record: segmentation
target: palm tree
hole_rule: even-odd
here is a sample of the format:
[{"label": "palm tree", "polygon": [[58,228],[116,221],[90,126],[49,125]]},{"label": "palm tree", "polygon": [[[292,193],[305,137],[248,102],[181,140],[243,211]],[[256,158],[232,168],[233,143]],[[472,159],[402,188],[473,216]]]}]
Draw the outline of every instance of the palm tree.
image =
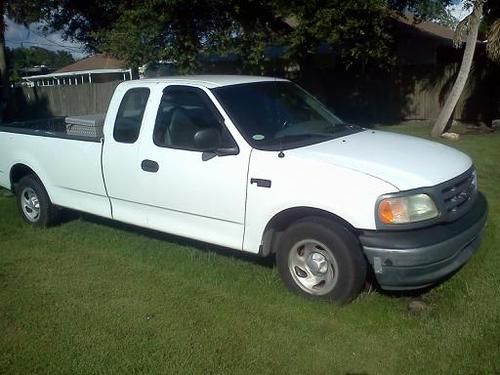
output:
[{"label": "palm tree", "polygon": [[[470,15],[460,22],[456,29],[455,36],[455,46],[460,46],[465,38],[465,49],[461,64],[457,78],[433,127],[431,134],[435,137],[441,136],[453,112],[462,93],[469,76],[471,70],[479,29],[483,14],[483,6],[486,0],[475,0],[473,3],[473,9]],[[496,60],[500,60],[500,21],[498,18],[492,25],[488,34],[487,51],[490,57]]]},{"label": "palm tree", "polygon": [[500,61],[500,19],[497,19],[491,26],[488,34],[487,47],[487,51],[490,57],[496,61]]}]

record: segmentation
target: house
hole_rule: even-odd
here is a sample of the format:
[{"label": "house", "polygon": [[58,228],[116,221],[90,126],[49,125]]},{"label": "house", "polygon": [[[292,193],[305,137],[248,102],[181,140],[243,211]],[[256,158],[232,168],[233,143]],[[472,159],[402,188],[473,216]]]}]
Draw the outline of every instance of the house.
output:
[{"label": "house", "polygon": [[78,61],[49,74],[25,76],[23,79],[27,86],[48,86],[71,85],[79,85],[84,83],[117,81],[134,79],[132,69],[126,68],[123,62],[111,56],[104,54],[97,54]]},{"label": "house", "polygon": [[[403,120],[432,120],[436,118],[455,79],[463,54],[463,48],[454,48],[454,31],[447,27],[433,22],[416,20],[412,15],[390,17],[387,21],[387,29],[393,41],[392,55],[395,63],[389,67],[368,64],[347,69],[337,62],[336,50],[323,48],[315,53],[307,67],[293,77],[300,84],[319,98],[337,113],[342,118],[350,122],[363,124],[384,123],[397,123]],[[492,118],[498,118],[500,90],[497,83],[500,76],[500,68],[488,63],[485,53],[485,42],[478,40],[474,61],[474,67],[460,100],[454,111],[454,119],[469,122],[482,121],[489,124]],[[292,22],[290,27],[297,27]]]},{"label": "house", "polygon": [[400,66],[419,65],[427,65],[446,64],[456,62],[460,57],[460,52],[453,48],[454,31],[450,28],[434,22],[426,21],[418,21],[410,14],[405,16],[396,16],[391,21],[392,34],[396,42],[396,54],[398,58],[398,63]]}]

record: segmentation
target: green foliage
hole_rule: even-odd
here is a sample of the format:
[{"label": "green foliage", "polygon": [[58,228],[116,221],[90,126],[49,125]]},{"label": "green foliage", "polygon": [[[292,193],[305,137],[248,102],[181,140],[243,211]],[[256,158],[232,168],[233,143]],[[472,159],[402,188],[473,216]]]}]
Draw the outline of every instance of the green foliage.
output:
[{"label": "green foliage", "polygon": [[488,32],[488,36],[487,51],[491,59],[495,61],[500,62],[500,19],[497,19],[490,27]]},{"label": "green foliage", "polygon": [[[176,0],[151,0],[146,2],[106,0],[96,1],[35,0],[27,6],[30,19],[37,16],[48,22],[48,27],[62,31],[66,37],[85,43],[88,49],[108,51],[136,66],[151,61],[175,61],[180,72],[194,72],[200,67],[199,59],[201,55],[238,55],[246,72],[261,72],[266,62],[265,51],[268,46],[282,46],[286,48],[283,58],[286,65],[307,64],[312,55],[327,44],[339,59],[339,63],[348,67],[353,65],[370,66],[388,65],[392,61],[390,52],[391,40],[383,22],[393,11],[400,12],[410,10],[422,18],[437,18],[449,0],[291,0],[196,0],[192,1]],[[23,7],[17,7],[17,14],[22,13]]]},{"label": "green foliage", "polygon": [[21,0],[9,1],[4,0],[0,2],[1,19],[0,17],[0,39],[3,43],[4,38],[5,28],[5,23],[4,16],[7,16],[15,20],[16,22],[25,24],[37,21],[42,18],[42,13],[40,11],[40,4],[45,1],[36,0],[32,1],[28,0]]},{"label": "green foliage", "polygon": [[459,21],[453,17],[447,7],[454,2],[450,0],[387,0],[389,6],[393,9],[400,12],[408,12],[414,15],[416,19],[425,20],[431,20],[435,22],[451,28],[454,28]]},{"label": "green foliage", "polygon": [[486,25],[491,26],[494,22],[499,20],[500,18],[500,1],[490,0],[485,2],[484,7],[484,22]]},{"label": "green foliage", "polygon": [[88,50],[94,50],[96,43],[92,36],[92,30],[106,30],[113,26],[114,22],[118,17],[121,14],[133,4],[137,3],[133,0],[103,0],[101,1],[89,0],[7,0],[3,2],[4,6],[2,10],[4,14],[13,19],[19,23],[27,24],[38,21],[42,21],[46,22],[45,31],[61,31],[64,37],[68,39],[79,41],[88,46]]},{"label": "green foliage", "polygon": [[432,21],[447,27],[451,29],[455,29],[459,21],[450,11],[450,10],[445,7],[436,15],[436,18],[433,18]]},{"label": "green foliage", "polygon": [[451,26],[456,22],[446,9],[451,0],[317,0],[313,1],[297,0],[219,0],[186,2],[181,0],[152,0],[146,3],[130,7],[117,17],[113,27],[93,33],[99,48],[106,50],[135,65],[157,60],[175,61],[181,72],[193,72],[199,69],[199,56],[212,54],[239,56],[244,71],[254,73],[262,71],[266,62],[266,46],[281,46],[285,49],[280,61],[287,66],[307,65],[314,54],[320,49],[330,48],[336,58],[337,63],[349,68],[355,65],[363,67],[389,67],[394,60],[391,53],[392,41],[386,22],[392,15],[409,11],[419,19],[430,19]]},{"label": "green foliage", "polygon": [[[8,4],[23,4],[8,7],[10,13],[31,20],[38,17],[46,21],[49,28],[62,31],[67,38],[83,42],[89,50],[108,51],[135,66],[154,61],[164,61],[175,62],[180,73],[199,71],[201,56],[226,55],[238,56],[245,72],[260,73],[266,64],[266,47],[281,46],[285,50],[281,57],[283,65],[294,66],[307,64],[318,49],[329,47],[336,57],[338,63],[346,67],[357,65],[362,67],[389,66],[393,62],[391,50],[392,40],[385,21],[394,14],[410,12],[419,19],[432,20],[451,26],[455,23],[446,8],[452,0],[203,0],[150,0],[146,2],[106,0],[37,0],[33,1],[19,0]],[[496,8],[495,0],[488,0],[486,7]]]},{"label": "green foliage", "polygon": [[[298,64],[316,52],[321,45],[328,44],[339,63],[348,66],[353,64],[366,65],[373,63],[380,65],[388,62],[390,37],[385,28],[385,22],[387,15],[387,9],[384,1],[378,0],[356,1],[347,2],[341,1],[327,1],[321,8],[314,2],[302,2],[296,1],[288,12],[288,17],[295,17],[298,25],[284,37],[284,44],[289,46],[288,54],[290,59]],[[285,2],[282,9],[286,9]]]},{"label": "green foliage", "polygon": [[220,54],[239,53],[247,65],[257,65],[262,58],[262,53],[266,43],[272,43],[276,35],[273,29],[280,22],[284,24],[275,14],[273,8],[266,9],[266,3],[257,1],[253,2],[215,0],[209,1],[153,0],[126,10],[118,18],[111,30],[102,30],[94,33],[95,39],[101,41],[100,48],[126,60],[131,64],[138,65],[157,60],[175,61],[180,72],[195,71],[199,66],[199,54]]},{"label": "green foliage", "polygon": [[8,0],[3,2],[3,7],[2,12],[6,15],[18,22],[26,24],[37,21],[43,16],[43,4],[47,2],[43,0]]},{"label": "green foliage", "polygon": [[234,54],[240,57],[246,71],[256,72],[263,68],[266,46],[285,46],[284,58],[291,64],[304,64],[326,42],[337,54],[346,65],[353,64],[383,63],[387,61],[389,38],[384,28],[384,20],[388,13],[383,0],[375,0],[346,2],[342,0],[312,1],[264,1],[214,0],[207,2],[186,2],[179,0],[153,0],[147,3],[125,11],[117,20],[111,30],[98,31],[94,35],[96,40],[101,40],[100,47],[136,65],[157,60],[175,61],[182,72],[195,71],[199,66],[198,56],[214,54],[223,55]]},{"label": "green foliage", "polygon": [[484,18],[483,23],[486,28],[486,37],[488,41],[487,48],[488,54],[493,61],[500,63],[500,1],[487,1],[484,6]]},{"label": "green foliage", "polygon": [[10,75],[10,80],[13,82],[19,81],[22,76],[24,75],[23,70],[27,68],[31,68],[38,65],[46,65],[48,68],[57,69],[70,64],[74,62],[74,59],[71,54],[65,51],[51,51],[38,47],[26,48],[6,49],[7,62],[9,67]]},{"label": "green foliage", "polygon": [[483,8],[481,17],[481,21],[478,40],[487,40],[486,50],[490,59],[495,62],[500,62],[500,1],[484,0],[468,0],[464,2],[464,8],[470,11],[470,14],[461,21],[457,26],[455,32],[455,45],[459,47],[465,40],[470,31],[470,24],[474,17],[473,10],[476,4],[483,4]]}]

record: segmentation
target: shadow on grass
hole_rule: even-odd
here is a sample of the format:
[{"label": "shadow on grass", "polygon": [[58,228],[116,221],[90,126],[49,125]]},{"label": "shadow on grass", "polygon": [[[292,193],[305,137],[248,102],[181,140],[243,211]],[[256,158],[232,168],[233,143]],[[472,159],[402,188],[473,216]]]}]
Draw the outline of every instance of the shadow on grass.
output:
[{"label": "shadow on grass", "polygon": [[[195,248],[195,249],[206,253],[211,252],[225,257],[234,258],[246,262],[256,264],[271,269],[275,267],[275,256],[262,257],[258,255],[244,252],[191,239],[153,230],[132,225],[84,213],[69,210],[65,210],[62,219],[61,224],[79,219],[92,223],[135,234],[152,239],[168,242],[176,245]],[[376,292],[384,296],[391,298],[405,299],[408,298],[417,299],[422,297],[433,289],[445,282],[461,269],[456,270],[445,278],[430,286],[414,290],[392,291],[382,289],[378,284],[371,268],[368,273],[367,280],[364,290],[370,292]]]},{"label": "shadow on grass", "polygon": [[[191,239],[128,224],[97,216],[67,209],[62,209],[59,225],[63,225],[72,221],[81,219],[87,222],[101,225],[121,231],[132,233],[148,238],[168,242],[176,245],[195,248],[195,249],[206,253],[211,252],[225,257],[237,259],[246,262],[259,265],[271,269],[276,265],[274,256],[262,257],[258,255],[244,252]],[[395,291],[383,290],[378,284],[372,269],[369,267],[364,291],[369,293],[376,292],[389,298],[395,298],[404,299],[409,298],[416,299],[421,298],[433,289],[441,285],[455,275],[462,267],[451,273],[451,274],[432,285],[422,288],[414,290]],[[6,190],[0,189],[0,195],[9,198],[15,198],[12,194]]]},{"label": "shadow on grass", "polygon": [[434,289],[440,286],[452,278],[457,273],[462,269],[463,265],[457,269],[443,278],[428,286],[422,288],[409,290],[399,290],[401,291],[393,290],[382,290],[377,284],[377,291],[382,295],[392,298],[399,298],[422,299],[427,294]]},{"label": "shadow on grass", "polygon": [[180,246],[191,247],[203,252],[211,252],[220,255],[248,262],[255,263],[268,268],[273,268],[275,264],[274,257],[262,257],[256,254],[249,253],[211,244],[204,242],[174,235],[154,230],[120,222],[113,220],[85,213],[81,213],[74,211],[64,210],[61,224],[81,218],[85,221],[109,227],[118,230],[132,233],[152,239],[168,242]]}]

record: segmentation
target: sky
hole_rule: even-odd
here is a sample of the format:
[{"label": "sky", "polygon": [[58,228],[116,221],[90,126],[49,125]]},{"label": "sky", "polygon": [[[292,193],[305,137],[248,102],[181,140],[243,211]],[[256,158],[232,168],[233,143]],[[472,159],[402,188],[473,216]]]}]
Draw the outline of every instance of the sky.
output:
[{"label": "sky", "polygon": [[448,8],[453,16],[459,20],[461,20],[467,16],[470,12],[470,10],[468,11],[464,9],[463,5],[464,1],[462,0],[461,1],[457,1],[455,5],[452,5],[448,7]]},{"label": "sky", "polygon": [[80,59],[86,56],[83,45],[69,41],[65,41],[62,37],[60,33],[55,33],[45,34],[41,31],[42,23],[36,23],[30,24],[28,28],[23,25],[14,22],[8,18],[4,17],[6,24],[5,38],[7,47],[12,48],[38,46],[52,51],[63,50],[72,54],[75,59]]},{"label": "sky", "polygon": [[[17,24],[5,17],[7,27],[5,35],[6,43],[7,47],[12,48],[36,46],[55,51],[58,50],[64,50],[72,54],[75,59],[80,59],[86,56],[83,45],[69,41],[65,41],[62,37],[60,33],[53,33],[46,35],[40,30],[43,25],[39,23],[30,24],[28,28],[23,25]],[[463,7],[464,0],[456,0],[456,4],[449,7],[450,10],[453,16],[459,20],[463,19],[468,13]]]}]

